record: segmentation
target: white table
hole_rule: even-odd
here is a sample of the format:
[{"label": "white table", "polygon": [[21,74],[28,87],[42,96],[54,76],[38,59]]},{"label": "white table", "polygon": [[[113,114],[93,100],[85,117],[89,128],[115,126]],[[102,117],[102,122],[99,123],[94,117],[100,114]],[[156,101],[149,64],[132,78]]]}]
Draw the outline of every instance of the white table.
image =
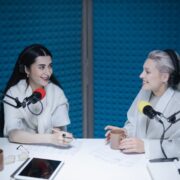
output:
[{"label": "white table", "polygon": [[[146,166],[148,161],[143,154],[139,155],[126,155],[122,153],[118,150],[112,150],[109,145],[105,145],[104,139],[76,139],[73,143],[71,148],[67,149],[60,148],[56,147],[41,145],[23,145],[29,152],[29,157],[37,157],[57,159],[64,161],[64,165],[55,178],[57,180],[92,180],[96,179],[103,180],[109,180],[115,178],[126,180],[150,180],[151,178],[149,174]],[[4,151],[4,157],[6,158],[12,155],[16,157],[16,161],[11,164],[5,164],[4,170],[0,172],[0,180],[6,180],[10,179],[10,175],[18,168],[23,161],[18,161],[17,158],[21,151],[16,149],[19,144],[11,143],[10,144],[6,138],[0,138],[0,146]]]}]

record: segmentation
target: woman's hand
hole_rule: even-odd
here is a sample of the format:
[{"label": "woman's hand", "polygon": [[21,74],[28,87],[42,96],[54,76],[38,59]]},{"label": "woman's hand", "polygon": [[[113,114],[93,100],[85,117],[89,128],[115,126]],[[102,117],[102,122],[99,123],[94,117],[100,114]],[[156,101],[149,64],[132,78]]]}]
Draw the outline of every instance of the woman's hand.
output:
[{"label": "woman's hand", "polygon": [[70,144],[71,143],[73,139],[73,135],[70,133],[63,131],[59,130],[58,128],[54,128],[52,134],[52,144],[54,144],[60,146],[66,146]]},{"label": "woman's hand", "polygon": [[115,129],[122,130],[125,135],[126,135],[126,130],[124,128],[120,128],[116,126],[107,125],[104,129],[107,131],[105,134],[107,144],[110,140],[110,135],[111,131]]},{"label": "woman's hand", "polygon": [[144,147],[144,143],[141,139],[135,138],[127,138],[123,139],[120,143],[119,148],[120,149],[122,150],[122,152],[127,153],[143,153],[145,152]]}]

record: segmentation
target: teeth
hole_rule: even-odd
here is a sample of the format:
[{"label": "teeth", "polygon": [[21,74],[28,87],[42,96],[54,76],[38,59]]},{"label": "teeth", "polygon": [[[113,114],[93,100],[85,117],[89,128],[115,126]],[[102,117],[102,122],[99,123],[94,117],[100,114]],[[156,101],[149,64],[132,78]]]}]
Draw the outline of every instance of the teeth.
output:
[{"label": "teeth", "polygon": [[48,77],[44,77],[41,79],[48,80],[50,79]]}]

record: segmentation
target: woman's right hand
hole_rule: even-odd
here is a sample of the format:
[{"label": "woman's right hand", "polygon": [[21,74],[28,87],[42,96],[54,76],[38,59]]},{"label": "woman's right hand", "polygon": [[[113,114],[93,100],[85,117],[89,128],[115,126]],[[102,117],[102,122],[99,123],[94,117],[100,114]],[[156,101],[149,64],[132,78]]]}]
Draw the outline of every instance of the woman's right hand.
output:
[{"label": "woman's right hand", "polygon": [[105,135],[107,144],[110,140],[110,134],[112,130],[116,129],[121,130],[126,134],[126,132],[124,128],[120,128],[116,126],[115,126],[108,125],[104,128],[106,132]]}]

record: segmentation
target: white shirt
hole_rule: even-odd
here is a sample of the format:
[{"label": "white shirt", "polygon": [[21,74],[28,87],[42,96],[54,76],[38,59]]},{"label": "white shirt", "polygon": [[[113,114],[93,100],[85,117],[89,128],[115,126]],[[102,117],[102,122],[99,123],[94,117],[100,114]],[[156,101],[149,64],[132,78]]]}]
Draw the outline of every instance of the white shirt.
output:
[{"label": "white shirt", "polygon": [[[14,129],[21,129],[29,132],[36,133],[51,133],[53,127],[61,127],[70,124],[70,121],[68,113],[68,102],[66,97],[65,96],[63,91],[56,85],[52,83],[50,83],[45,87],[46,95],[41,101],[43,105],[43,110],[41,114],[39,115],[35,115],[30,112],[27,106],[24,108],[20,107],[22,108],[17,109],[6,104],[4,104],[4,116],[5,120],[4,131],[4,135],[7,136],[9,131],[10,131]],[[29,85],[27,88],[27,84],[25,80],[21,80],[14,86],[10,88],[7,92],[7,94],[13,97],[18,97],[18,98],[21,103],[24,99],[24,98],[28,97],[33,93],[31,88]],[[29,107],[33,113],[37,110],[40,110],[41,106],[40,102],[35,103],[37,104],[33,104],[29,106]],[[3,99],[11,103],[15,102],[7,97]]]}]

